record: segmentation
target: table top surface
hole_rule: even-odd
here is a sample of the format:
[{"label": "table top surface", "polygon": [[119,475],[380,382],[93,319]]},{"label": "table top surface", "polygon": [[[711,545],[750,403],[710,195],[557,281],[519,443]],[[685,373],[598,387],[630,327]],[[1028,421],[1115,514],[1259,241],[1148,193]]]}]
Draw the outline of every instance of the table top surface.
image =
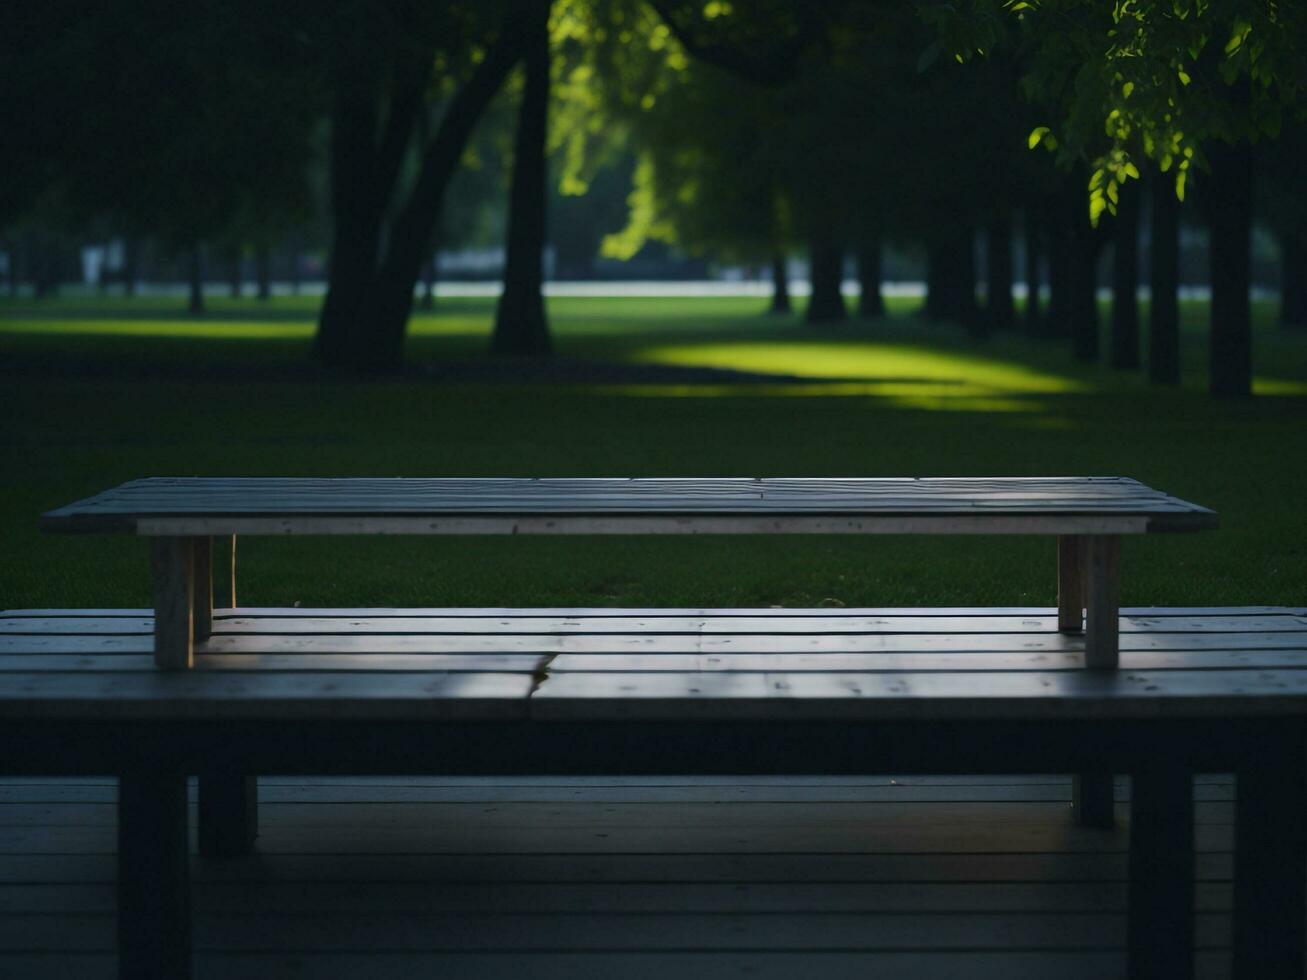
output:
[{"label": "table top surface", "polygon": [[312,478],[153,477],[133,481],[42,515],[46,530],[112,531],[138,530],[137,521],[165,518],[493,517],[645,517],[674,514],[679,519],[833,515],[894,518],[1145,517],[1140,530],[1191,530],[1217,526],[1216,513],[1124,477],[738,478]]}]

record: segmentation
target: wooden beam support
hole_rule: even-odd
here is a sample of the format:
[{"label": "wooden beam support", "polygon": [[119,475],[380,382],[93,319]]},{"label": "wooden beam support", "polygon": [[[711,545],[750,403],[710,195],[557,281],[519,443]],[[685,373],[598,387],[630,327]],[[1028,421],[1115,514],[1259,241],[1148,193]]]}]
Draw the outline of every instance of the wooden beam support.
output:
[{"label": "wooden beam support", "polygon": [[212,633],[214,598],[212,559],[212,537],[194,537],[192,544],[194,574],[192,623],[194,641],[206,641]]},{"label": "wooden beam support", "polygon": [[1302,821],[1307,805],[1307,761],[1300,745],[1283,752],[1274,752],[1262,763],[1237,772],[1235,863],[1231,977],[1235,980],[1300,980],[1304,975],[1304,924],[1307,919],[1307,832]]},{"label": "wooden beam support", "polygon": [[257,802],[257,777],[236,773],[207,773],[200,776],[198,782],[198,852],[205,857],[237,857],[251,853],[258,831]]},{"label": "wooden beam support", "polygon": [[155,663],[162,670],[188,669],[193,665],[195,568],[194,539],[186,537],[151,538],[151,566],[153,589]]},{"label": "wooden beam support", "polygon": [[1087,536],[1084,547],[1086,608],[1085,637],[1085,665],[1091,669],[1116,669],[1119,665],[1119,562],[1120,538],[1113,535]]},{"label": "wooden beam support", "polygon": [[231,533],[230,538],[230,576],[229,607],[236,608],[237,604],[236,578],[237,566],[237,535]]},{"label": "wooden beam support", "polygon": [[125,978],[189,978],[191,974],[191,937],[186,778],[181,773],[135,772],[120,776],[118,810],[118,938],[119,976]]},{"label": "wooden beam support", "polygon": [[1073,807],[1077,822],[1081,826],[1108,830],[1115,828],[1114,775],[1109,772],[1082,772],[1073,777]]},{"label": "wooden beam support", "polygon": [[1058,631],[1078,633],[1083,631],[1085,598],[1084,580],[1085,566],[1085,537],[1078,535],[1062,535],[1058,539]]},{"label": "wooden beam support", "polygon": [[1195,867],[1193,795],[1192,775],[1180,762],[1163,769],[1139,771],[1133,774],[1129,852],[1129,899],[1127,933],[1128,975],[1132,980],[1175,980],[1194,977],[1195,962],[1194,949]]}]

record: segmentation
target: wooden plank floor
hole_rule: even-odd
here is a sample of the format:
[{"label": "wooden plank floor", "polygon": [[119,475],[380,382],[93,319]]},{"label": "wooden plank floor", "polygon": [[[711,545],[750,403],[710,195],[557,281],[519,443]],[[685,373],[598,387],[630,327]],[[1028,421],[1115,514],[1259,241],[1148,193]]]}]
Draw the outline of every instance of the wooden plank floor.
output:
[{"label": "wooden plank floor", "polygon": [[[1080,829],[1071,821],[1069,779],[1054,775],[1010,777],[718,778],[386,778],[261,780],[261,835],[256,856],[235,860],[194,859],[197,978],[458,978],[984,977],[1106,980],[1123,976],[1128,784],[1118,782],[1121,830]],[[110,780],[0,780],[0,978],[112,978],[115,787]],[[1199,857],[1198,930],[1200,977],[1226,977],[1233,786],[1228,777],[1211,774],[1196,783]]]}]

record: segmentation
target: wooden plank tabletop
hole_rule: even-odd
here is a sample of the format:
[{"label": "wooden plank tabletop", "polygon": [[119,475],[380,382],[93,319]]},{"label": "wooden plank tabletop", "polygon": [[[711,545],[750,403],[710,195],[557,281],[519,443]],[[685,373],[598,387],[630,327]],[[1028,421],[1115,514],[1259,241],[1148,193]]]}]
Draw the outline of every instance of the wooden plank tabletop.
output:
[{"label": "wooden plank tabletop", "polygon": [[1124,533],[1216,527],[1216,513],[1124,477],[815,478],[154,478],[133,481],[42,515],[43,528],[54,531],[131,531],[144,534],[268,533],[655,533],[685,529],[696,531],[933,532],[954,530],[1026,533]]},{"label": "wooden plank tabletop", "polygon": [[462,721],[799,720],[1097,719],[1278,717],[1307,715],[1307,615],[1299,608],[1256,607],[1249,609],[1162,608],[1121,617],[1121,670],[1084,671],[1084,639],[1059,632],[1051,609],[1000,614],[988,609],[949,609],[944,616],[909,610],[828,611],[786,610],[787,615],[747,617],[710,609],[695,617],[598,615],[579,610],[543,617],[535,610],[498,610],[494,616],[454,616],[451,610],[396,610],[403,615],[368,618],[337,610],[303,610],[295,618],[246,610],[218,616],[212,638],[197,645],[195,670],[171,673],[153,669],[149,616],[105,616],[100,609],[0,613],[0,719],[337,719]]}]

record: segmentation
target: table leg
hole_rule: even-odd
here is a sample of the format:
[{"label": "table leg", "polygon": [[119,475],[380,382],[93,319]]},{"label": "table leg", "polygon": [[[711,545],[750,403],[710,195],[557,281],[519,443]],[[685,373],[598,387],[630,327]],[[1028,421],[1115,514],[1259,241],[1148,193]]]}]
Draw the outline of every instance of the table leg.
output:
[{"label": "table leg", "polygon": [[1084,554],[1086,603],[1085,644],[1085,666],[1094,669],[1116,669],[1119,665],[1119,537],[1112,535],[1085,537]]},{"label": "table leg", "polygon": [[160,669],[189,669],[193,664],[193,655],[196,557],[193,538],[178,537],[151,538],[151,568],[153,585],[155,662]]},{"label": "table leg", "polygon": [[1128,976],[1134,980],[1171,980],[1194,977],[1194,945],[1195,865],[1192,773],[1181,767],[1133,773],[1129,854],[1129,891],[1127,932]]},{"label": "table leg", "polygon": [[126,978],[188,978],[191,974],[191,933],[186,778],[178,773],[138,772],[120,776],[118,811],[118,939],[119,977]]},{"label": "table leg", "polygon": [[1110,830],[1115,827],[1114,775],[1109,772],[1085,771],[1073,776],[1073,809],[1077,823],[1081,826]]},{"label": "table leg", "polygon": [[1083,615],[1085,602],[1084,587],[1084,550],[1086,538],[1078,535],[1063,535],[1058,538],[1058,629],[1062,632],[1081,632],[1083,628]]},{"label": "table leg", "polygon": [[214,599],[212,559],[212,537],[198,537],[193,539],[194,586],[193,591],[193,634],[195,641],[205,641],[212,635]]},{"label": "table leg", "polygon": [[1304,926],[1307,912],[1307,834],[1302,818],[1307,805],[1307,763],[1300,745],[1237,773],[1237,786],[1232,957],[1233,980],[1300,980],[1304,975]]},{"label": "table leg", "polygon": [[237,558],[237,536],[233,533],[230,537],[230,579],[229,606],[235,609],[237,605],[236,580]]},{"label": "table leg", "polygon": [[222,772],[201,774],[198,781],[198,852],[207,857],[234,857],[251,853],[258,830],[256,777],[239,773]]}]

